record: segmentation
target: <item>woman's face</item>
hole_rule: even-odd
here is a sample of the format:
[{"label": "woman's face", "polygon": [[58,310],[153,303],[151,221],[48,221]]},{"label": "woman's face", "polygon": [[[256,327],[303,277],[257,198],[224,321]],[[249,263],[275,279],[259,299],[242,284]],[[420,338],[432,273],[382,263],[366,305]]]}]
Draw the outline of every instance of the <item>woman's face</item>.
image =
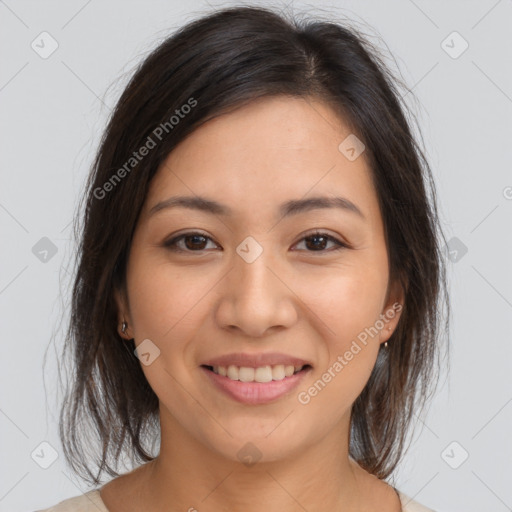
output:
[{"label": "woman's face", "polygon": [[[135,338],[143,371],[160,402],[162,440],[180,431],[214,452],[232,460],[251,458],[263,461],[287,457],[329,438],[339,443],[348,433],[351,406],[366,384],[377,357],[380,344],[387,341],[398,321],[402,295],[392,286],[388,301],[388,260],[383,225],[364,152],[358,157],[352,134],[326,105],[312,99],[276,97],[258,100],[234,112],[212,119],[194,132],[171,153],[152,181],[134,236],[127,268],[127,303],[116,294],[120,310],[119,321],[128,321],[127,338]],[[154,207],[176,196],[213,201],[222,205],[214,212],[185,206]],[[346,207],[300,207],[301,203],[318,197],[328,201],[344,197]],[[225,355],[224,367],[234,362],[233,368],[216,374],[204,366]],[[310,365],[291,377],[285,376],[286,366],[300,366],[300,360]],[[256,357],[278,352],[284,359],[263,360]],[[254,366],[257,379],[271,382],[251,382]],[[234,359],[239,354],[248,356],[247,361]],[[187,235],[166,246],[166,242]]]}]

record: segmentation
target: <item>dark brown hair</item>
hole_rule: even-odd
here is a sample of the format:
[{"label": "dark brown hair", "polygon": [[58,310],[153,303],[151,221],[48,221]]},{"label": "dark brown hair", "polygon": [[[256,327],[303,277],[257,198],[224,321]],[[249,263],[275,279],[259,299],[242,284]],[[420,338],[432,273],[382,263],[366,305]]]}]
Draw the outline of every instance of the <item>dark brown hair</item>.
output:
[{"label": "dark brown hair", "polygon": [[[79,240],[71,301],[71,313],[63,356],[71,350],[73,371],[60,416],[60,432],[66,459],[76,473],[92,483],[99,483],[102,470],[115,477],[120,454],[129,454],[133,463],[152,461],[155,441],[159,438],[158,400],[142,372],[133,341],[127,342],[118,335],[118,313],[113,293],[116,288],[124,294],[126,264],[134,230],[151,181],[159,167],[176,145],[205,121],[259,98],[280,95],[319,99],[331,106],[364,144],[383,219],[389,258],[390,281],[399,280],[406,291],[402,315],[386,350],[381,346],[375,367],[365,388],[352,406],[350,454],[365,470],[382,479],[389,477],[401,459],[412,417],[426,404],[438,380],[442,305],[446,306],[446,333],[448,329],[449,308],[446,290],[444,259],[437,236],[444,237],[439,225],[434,184],[429,165],[412,133],[407,107],[396,86],[402,83],[390,72],[377,48],[350,25],[291,16],[263,8],[244,6],[220,10],[194,20],[163,41],[140,63],[113,110],[99,147],[78,211],[85,207],[82,217],[75,216],[75,235]],[[156,143],[143,159],[130,160],[150,138]],[[87,459],[91,459],[99,471],[94,476]]]}]

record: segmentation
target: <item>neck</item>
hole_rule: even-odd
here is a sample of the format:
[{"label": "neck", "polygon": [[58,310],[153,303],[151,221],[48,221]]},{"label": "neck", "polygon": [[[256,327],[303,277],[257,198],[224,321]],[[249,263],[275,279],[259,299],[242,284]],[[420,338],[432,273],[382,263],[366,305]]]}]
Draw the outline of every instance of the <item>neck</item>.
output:
[{"label": "neck", "polygon": [[360,482],[362,469],[348,457],[349,422],[347,417],[343,425],[330,431],[329,435],[306,447],[302,446],[299,451],[269,461],[262,457],[262,461],[249,465],[228,458],[197,440],[161,410],[161,443],[159,456],[147,465],[147,483],[144,494],[144,502],[149,510],[180,510],[200,511],[243,510],[247,512],[270,512],[318,510],[320,502],[323,510],[355,511],[361,499],[361,489]]}]

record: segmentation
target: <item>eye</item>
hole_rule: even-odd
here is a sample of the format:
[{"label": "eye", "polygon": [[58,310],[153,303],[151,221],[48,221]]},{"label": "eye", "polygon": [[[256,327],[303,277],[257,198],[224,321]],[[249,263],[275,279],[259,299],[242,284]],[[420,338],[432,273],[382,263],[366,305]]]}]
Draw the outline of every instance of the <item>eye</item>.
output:
[{"label": "eye", "polygon": [[[207,240],[211,240],[211,238],[199,232],[188,232],[190,233],[185,233],[164,242],[164,246],[169,249],[175,252],[198,252],[204,250],[204,246]],[[183,245],[178,245],[182,240],[185,244],[185,248],[183,248]]]},{"label": "eye", "polygon": [[[317,231],[302,238],[301,241],[306,241],[305,245],[309,248],[313,248],[313,250],[308,252],[330,252],[340,250],[348,247],[348,246],[336,238],[326,233]],[[334,248],[330,251],[326,251],[325,246],[330,242],[334,243]]]},{"label": "eye", "polygon": [[[207,241],[212,239],[204,234],[199,232],[188,232],[166,241],[163,245],[170,250],[176,252],[200,252],[206,249]],[[300,242],[305,241],[307,249],[313,249],[306,252],[330,252],[340,250],[349,246],[336,238],[323,232],[317,231],[302,238]],[[330,251],[326,251],[326,245],[330,242],[334,244],[334,248]]]}]

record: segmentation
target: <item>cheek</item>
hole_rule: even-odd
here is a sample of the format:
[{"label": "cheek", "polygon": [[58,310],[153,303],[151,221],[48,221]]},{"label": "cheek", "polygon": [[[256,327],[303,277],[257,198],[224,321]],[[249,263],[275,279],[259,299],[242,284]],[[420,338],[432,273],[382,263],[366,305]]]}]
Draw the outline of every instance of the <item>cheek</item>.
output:
[{"label": "cheek", "polygon": [[142,336],[165,341],[193,325],[198,325],[194,320],[194,310],[204,295],[207,283],[211,280],[211,276],[202,276],[178,268],[174,268],[167,262],[160,262],[152,263],[149,258],[145,261],[141,258],[133,260],[133,265],[128,274],[129,291],[131,300],[130,305],[132,319],[138,338]]},{"label": "cheek", "polygon": [[317,330],[322,329],[324,351],[319,352],[319,364],[315,371],[315,378],[311,380],[309,387],[304,387],[299,390],[298,402],[307,406],[305,410],[310,418],[320,415],[324,418],[326,429],[335,425],[350,408],[366,385],[374,367],[380,346],[378,332],[374,330],[375,323],[379,319],[382,291],[370,280],[357,278],[353,275],[331,280],[328,288],[312,297],[309,306],[320,318],[317,324]]},{"label": "cheek", "polygon": [[197,317],[201,313],[200,302],[205,293],[207,281],[212,280],[207,275],[201,278],[193,273],[174,268],[168,262],[152,261],[151,258],[133,257],[127,276],[130,300],[130,311],[135,333],[135,340],[137,346],[147,339],[151,340],[157,348],[152,348],[158,355],[149,366],[142,363],[141,367],[151,387],[162,401],[174,409],[190,406],[185,395],[176,392],[180,384],[190,389],[190,372],[198,369],[186,365],[192,359],[186,356],[190,341],[201,324]]},{"label": "cheek", "polygon": [[[350,271],[333,272],[330,279],[323,280],[323,286],[308,296],[307,306],[316,314],[311,316],[317,318],[317,329],[323,333],[326,352],[318,369],[318,373],[321,381],[318,386],[318,394],[324,396],[319,401],[319,405],[325,400],[333,400],[337,403],[351,404],[364,388],[374,366],[380,345],[379,340],[379,331],[375,326],[380,317],[382,304],[387,285],[380,272],[351,268]],[[319,392],[324,384],[328,390]]]},{"label": "cheek", "polygon": [[336,269],[320,280],[303,280],[301,296],[305,298],[304,302],[316,315],[323,325],[323,329],[334,345],[339,345],[342,349],[348,341],[358,336],[358,334],[373,325],[379,318],[386,289],[386,283],[381,273],[369,270],[367,266]]}]

